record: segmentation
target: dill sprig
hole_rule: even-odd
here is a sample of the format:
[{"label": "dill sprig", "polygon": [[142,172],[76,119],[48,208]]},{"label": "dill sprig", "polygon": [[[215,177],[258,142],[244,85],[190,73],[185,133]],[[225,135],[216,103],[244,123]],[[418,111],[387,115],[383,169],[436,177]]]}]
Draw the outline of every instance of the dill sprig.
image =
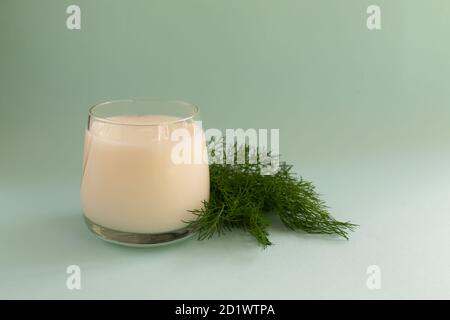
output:
[{"label": "dill sprig", "polygon": [[[267,169],[279,157],[268,154],[263,158],[257,150],[252,150],[247,144],[239,149],[235,143],[234,148],[226,150],[223,145],[222,163],[210,163],[210,200],[204,202],[202,208],[191,211],[198,217],[194,220],[186,222],[196,231],[200,240],[207,239],[216,234],[220,235],[227,231],[235,229],[241,229],[251,234],[261,246],[265,247],[272,244],[269,239],[268,227],[270,223],[268,214],[276,214],[287,228],[294,230],[302,230],[308,233],[315,233],[336,235],[348,239],[348,232],[353,230],[357,226],[349,222],[338,221],[331,216],[326,205],[317,193],[312,183],[303,179],[292,172],[292,166],[280,161],[277,170],[271,174],[265,174]],[[216,143],[213,139],[208,145],[209,155],[213,160],[216,156]],[[234,163],[226,164],[226,158],[234,155]],[[245,161],[237,162],[238,156],[242,151]]]}]

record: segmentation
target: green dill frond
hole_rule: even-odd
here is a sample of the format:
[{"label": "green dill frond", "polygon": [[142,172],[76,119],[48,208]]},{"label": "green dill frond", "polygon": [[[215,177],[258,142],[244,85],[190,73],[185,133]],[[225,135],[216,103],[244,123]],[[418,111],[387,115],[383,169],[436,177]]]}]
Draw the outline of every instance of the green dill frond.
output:
[{"label": "green dill frond", "polygon": [[[235,143],[233,148],[226,150],[224,143],[211,140],[208,144],[211,158],[217,157],[217,143],[220,143],[223,150],[223,159],[234,155],[234,160],[232,164],[214,162],[210,164],[210,199],[204,202],[202,208],[197,210],[191,210],[198,218],[187,222],[189,227],[193,228],[197,233],[200,240],[207,239],[215,235],[219,235],[234,229],[241,229],[251,234],[261,246],[265,247],[271,244],[268,231],[269,222],[268,214],[276,214],[287,228],[294,230],[302,230],[308,233],[315,233],[336,235],[348,239],[348,233],[357,226],[349,222],[342,222],[335,219],[330,215],[327,207],[316,191],[312,183],[296,176],[292,171],[292,166],[281,162],[277,171],[269,175],[263,174],[262,170],[273,161],[279,161],[278,156],[268,155],[262,158],[257,150],[251,149],[248,145],[238,148]],[[245,162],[241,163],[236,162],[239,152],[244,152]]]}]

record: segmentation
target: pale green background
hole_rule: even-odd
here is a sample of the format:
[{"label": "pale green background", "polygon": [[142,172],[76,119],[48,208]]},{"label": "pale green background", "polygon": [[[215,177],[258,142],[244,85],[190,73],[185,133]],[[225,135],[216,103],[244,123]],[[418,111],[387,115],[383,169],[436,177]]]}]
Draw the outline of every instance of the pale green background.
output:
[{"label": "pale green background", "polygon": [[[0,0],[0,298],[373,298],[450,298],[450,79],[450,2],[446,0],[370,0],[279,0],[37,1]],[[315,183],[337,218],[353,221],[361,225],[348,242],[287,231],[277,224],[270,230],[274,246],[262,251],[251,238],[239,232],[201,243],[193,239],[175,245],[151,249],[131,249],[104,243],[89,233],[82,222],[79,195],[83,135],[88,106],[100,101],[129,97],[178,98],[198,104],[206,127],[280,128],[282,157],[295,165],[295,170]],[[366,7],[374,2],[382,7],[382,31],[366,30]],[[82,30],[69,32],[65,25],[67,5],[78,4],[82,10]],[[82,291],[66,290],[66,266],[77,263],[82,269]],[[366,288],[366,267],[372,264],[381,266],[382,290],[372,291]]]}]

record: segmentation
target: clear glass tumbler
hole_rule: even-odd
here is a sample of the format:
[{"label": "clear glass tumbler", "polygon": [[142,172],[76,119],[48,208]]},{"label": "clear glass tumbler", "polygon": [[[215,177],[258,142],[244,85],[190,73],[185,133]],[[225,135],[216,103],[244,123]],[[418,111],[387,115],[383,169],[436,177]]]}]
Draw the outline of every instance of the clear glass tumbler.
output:
[{"label": "clear glass tumbler", "polygon": [[198,107],[181,101],[119,100],[97,104],[89,110],[88,125],[85,135],[83,170],[81,186],[81,201],[85,220],[89,229],[100,238],[115,243],[140,246],[156,245],[175,241],[189,236],[192,232],[185,223],[197,217],[190,210],[199,209],[209,197],[209,174],[204,134],[198,119]]}]

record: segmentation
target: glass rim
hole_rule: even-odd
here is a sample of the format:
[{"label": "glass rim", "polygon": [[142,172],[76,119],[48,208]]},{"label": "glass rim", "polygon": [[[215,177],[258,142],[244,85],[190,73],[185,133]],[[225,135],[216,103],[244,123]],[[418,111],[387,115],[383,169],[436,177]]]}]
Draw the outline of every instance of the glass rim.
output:
[{"label": "glass rim", "polygon": [[[154,126],[169,125],[178,123],[185,122],[194,118],[199,112],[198,106],[186,101],[180,100],[170,99],[166,100],[162,99],[118,99],[114,100],[110,100],[102,102],[95,104],[88,109],[88,114],[91,119],[102,122],[116,125],[133,126]],[[130,122],[116,121],[103,116],[99,116],[99,115],[95,113],[95,109],[104,106],[116,103],[134,103],[132,102],[151,103],[164,103],[183,104],[187,106],[191,109],[188,116],[177,118],[173,120],[160,121],[156,123],[142,123]]]}]

